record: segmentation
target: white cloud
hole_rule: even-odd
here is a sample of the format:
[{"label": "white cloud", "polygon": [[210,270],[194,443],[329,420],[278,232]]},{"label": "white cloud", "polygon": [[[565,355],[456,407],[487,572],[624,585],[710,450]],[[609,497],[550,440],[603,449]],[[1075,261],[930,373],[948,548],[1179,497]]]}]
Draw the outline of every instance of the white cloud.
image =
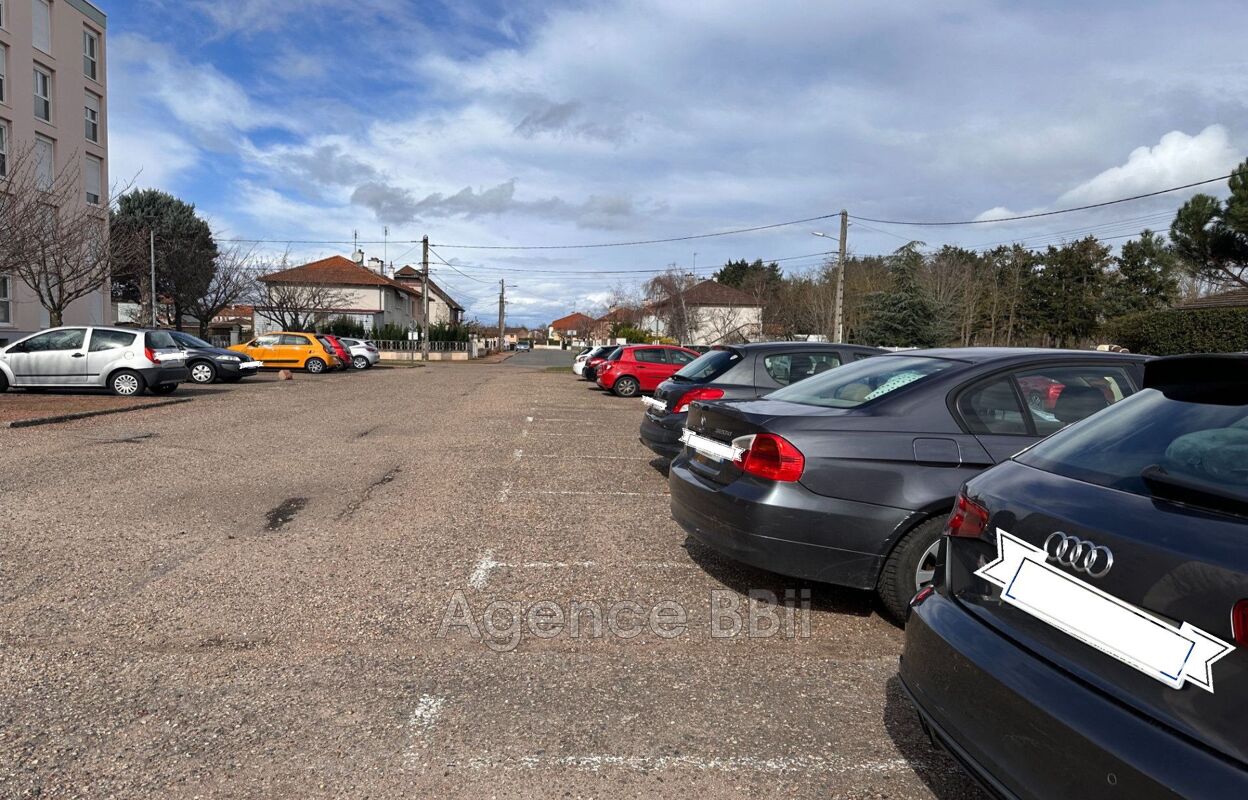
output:
[{"label": "white cloud", "polygon": [[113,126],[109,136],[109,165],[110,179],[119,189],[133,182],[136,188],[158,188],[168,190],[178,175],[197,164],[200,152],[187,141],[166,130],[136,129],[124,123]]},{"label": "white cloud", "polygon": [[1223,125],[1213,124],[1194,136],[1177,130],[1166,133],[1154,147],[1141,146],[1131,152],[1125,164],[1108,169],[1062,195],[1058,200],[1058,206],[1097,203],[1133,195],[1147,193],[1228,174],[1243,158],[1243,154],[1232,142],[1228,131]]}]

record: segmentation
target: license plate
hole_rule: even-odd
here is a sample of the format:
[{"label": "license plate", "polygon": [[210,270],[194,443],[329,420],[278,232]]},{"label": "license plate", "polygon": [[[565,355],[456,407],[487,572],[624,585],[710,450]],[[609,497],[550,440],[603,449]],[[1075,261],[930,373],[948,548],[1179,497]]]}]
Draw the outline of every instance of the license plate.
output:
[{"label": "license plate", "polygon": [[685,427],[682,433],[680,441],[700,455],[709,458],[716,462],[735,461],[740,458],[744,451],[740,448],[698,435]]},{"label": "license plate", "polygon": [[667,408],[666,402],[650,397],[642,397],[642,405],[660,412],[666,412]]},{"label": "license plate", "polygon": [[239,369],[255,369],[260,367],[262,365],[258,362],[244,362],[239,365]]}]

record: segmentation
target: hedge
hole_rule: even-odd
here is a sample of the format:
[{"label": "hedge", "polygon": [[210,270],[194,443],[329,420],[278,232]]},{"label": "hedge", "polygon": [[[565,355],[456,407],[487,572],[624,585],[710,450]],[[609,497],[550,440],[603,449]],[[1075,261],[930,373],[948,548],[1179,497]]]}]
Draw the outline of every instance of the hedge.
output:
[{"label": "hedge", "polygon": [[1159,355],[1210,352],[1248,352],[1248,308],[1216,308],[1195,310],[1173,310],[1138,313],[1110,320],[1103,327],[1102,340],[1125,347],[1132,352]]}]

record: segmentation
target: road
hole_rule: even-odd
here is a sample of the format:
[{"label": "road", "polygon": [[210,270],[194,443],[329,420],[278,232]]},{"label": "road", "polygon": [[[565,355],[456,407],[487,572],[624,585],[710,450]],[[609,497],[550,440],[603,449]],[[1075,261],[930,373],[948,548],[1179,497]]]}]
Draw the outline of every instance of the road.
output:
[{"label": "road", "polygon": [[[193,389],[194,403],[0,435],[0,797],[414,797],[979,798],[957,766],[930,748],[895,680],[902,633],[877,615],[867,595],[799,584],[727,563],[690,543],[669,517],[665,480],[635,437],[641,404],[604,395],[566,373],[552,373],[534,353],[500,365],[452,364]],[[748,590],[811,592],[809,612],[748,601]],[[734,600],[743,631],[715,637],[710,624],[732,633]],[[755,608],[757,635],[751,637],[746,607]]]}]

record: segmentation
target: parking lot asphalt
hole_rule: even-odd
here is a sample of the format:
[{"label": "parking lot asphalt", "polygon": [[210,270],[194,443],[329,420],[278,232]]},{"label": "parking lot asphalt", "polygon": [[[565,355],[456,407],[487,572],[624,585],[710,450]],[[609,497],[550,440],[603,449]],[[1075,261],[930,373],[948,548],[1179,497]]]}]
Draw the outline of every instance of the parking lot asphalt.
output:
[{"label": "parking lot asphalt", "polygon": [[[196,403],[0,434],[0,797],[548,797],[979,798],[953,761],[931,749],[896,681],[902,631],[880,618],[867,594],[797,583],[730,564],[691,543],[670,519],[665,479],[637,439],[641,403],[610,397],[523,354],[501,366],[449,365],[184,389]],[[773,592],[778,603],[748,601],[750,589]],[[513,612],[540,622],[513,627]],[[798,609],[780,607],[788,589]]]}]

